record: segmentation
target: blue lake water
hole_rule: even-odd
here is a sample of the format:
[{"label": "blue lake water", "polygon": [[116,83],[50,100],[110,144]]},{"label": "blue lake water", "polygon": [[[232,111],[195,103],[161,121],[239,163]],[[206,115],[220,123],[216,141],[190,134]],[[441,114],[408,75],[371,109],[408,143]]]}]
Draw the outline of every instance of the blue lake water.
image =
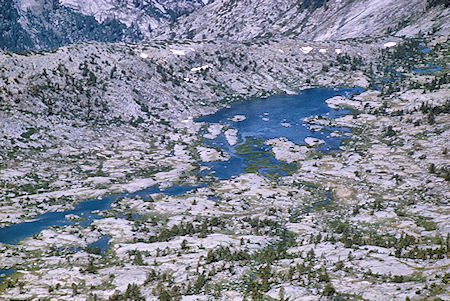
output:
[{"label": "blue lake water", "polygon": [[[238,129],[241,138],[250,137],[257,139],[261,138],[266,139],[281,137],[285,137],[294,143],[303,144],[304,138],[312,135],[301,119],[307,117],[314,115],[325,115],[331,118],[337,117],[345,113],[341,110],[330,109],[324,100],[339,95],[346,96],[363,91],[363,89],[357,88],[315,88],[301,91],[298,95],[277,95],[264,99],[258,98],[232,104],[230,108],[226,108],[219,111],[214,114],[201,117],[196,119],[197,122],[219,123],[228,125],[233,128]],[[228,120],[236,115],[244,115],[246,119],[239,122]],[[290,127],[283,126],[282,123],[287,123],[291,125]],[[321,137],[320,133],[316,133]]]},{"label": "blue lake water", "polygon": [[[301,119],[314,115],[321,115],[332,118],[337,117],[349,112],[345,110],[335,110],[328,107],[325,100],[338,95],[346,96],[364,91],[358,88],[317,88],[302,91],[296,95],[278,95],[263,99],[253,99],[243,102],[235,103],[229,108],[223,109],[214,114],[195,119],[197,122],[220,123],[238,130],[238,145],[230,146],[222,133],[215,139],[204,140],[207,145],[220,148],[230,154],[230,159],[226,161],[212,162],[199,162],[211,170],[201,171],[200,176],[210,174],[220,179],[228,179],[246,172],[257,172],[270,178],[274,178],[287,175],[295,169],[295,165],[279,161],[273,156],[270,145],[263,144],[265,140],[273,138],[284,137],[297,144],[304,144],[305,137],[314,137],[324,140],[326,144],[318,148],[323,151],[337,150],[343,138],[330,136],[330,131],[348,132],[348,129],[327,127],[319,131],[311,131]],[[194,189],[206,186],[205,182],[190,186],[175,186],[162,190],[157,185],[132,193],[124,193],[100,198],[88,199],[77,204],[73,209],[61,212],[50,212],[40,215],[29,221],[0,228],[0,242],[7,244],[17,244],[22,240],[52,226],[64,226],[78,223],[83,227],[89,226],[94,220],[103,218],[92,212],[110,209],[111,204],[118,199],[124,197],[134,197],[138,196],[146,199],[152,194],[161,192],[170,195],[180,195]],[[99,247],[103,253],[109,245],[109,236],[104,236],[98,241],[90,246]],[[247,118],[239,123],[228,120],[236,115],[243,115]],[[69,214],[80,216],[79,220],[69,220],[65,218]],[[5,274],[13,270],[6,270]]]},{"label": "blue lake water", "polygon": [[[43,230],[52,226],[63,226],[78,223],[84,227],[89,226],[93,220],[100,219],[103,217],[91,212],[99,210],[106,210],[110,208],[111,204],[119,198],[124,197],[134,197],[139,196],[145,199],[152,194],[162,192],[168,195],[179,195],[194,189],[205,186],[204,184],[195,186],[174,186],[161,191],[158,186],[154,186],[132,193],[124,193],[111,196],[107,196],[103,198],[88,199],[77,204],[74,209],[61,212],[50,212],[40,215],[29,221],[0,228],[0,242],[7,244],[16,244],[23,239],[38,233]],[[81,220],[75,221],[65,219],[68,214],[73,214],[79,216]]]},{"label": "blue lake water", "polygon": [[[113,196],[109,196],[102,199],[92,199],[86,200],[76,205],[74,209],[61,212],[49,212],[36,217],[32,221],[11,225],[0,229],[0,242],[7,244],[16,244],[23,239],[31,236],[51,226],[62,226],[79,223],[83,226],[89,226],[92,221],[102,217],[91,212],[97,210],[105,210],[109,208],[112,203],[120,197],[127,195],[126,193]],[[73,214],[80,216],[81,221],[74,221],[66,219],[66,215]]]},{"label": "blue lake water", "polygon": [[[324,100],[338,95],[345,96],[364,91],[359,88],[318,88],[305,90],[295,95],[277,95],[264,99],[258,98],[232,104],[229,108],[223,109],[213,114],[197,118],[196,122],[219,123],[238,130],[239,143],[234,146],[229,145],[223,133],[214,139],[206,139],[205,143],[210,146],[222,149],[230,154],[230,159],[226,161],[206,162],[201,162],[202,165],[210,168],[210,173],[220,179],[226,179],[250,171],[256,171],[263,175],[284,176],[296,166],[279,161],[270,153],[271,147],[262,143],[268,139],[284,137],[297,144],[304,144],[305,137],[312,137],[324,140],[325,144],[318,149],[325,151],[336,150],[340,145],[342,138],[330,136],[330,131],[348,132],[348,129],[326,127],[320,131],[311,131],[302,119],[309,116],[318,115],[334,118],[349,112],[345,110],[335,110],[330,108]],[[231,121],[235,115],[242,115],[247,118],[242,121]]]},{"label": "blue lake water", "polygon": [[437,71],[442,71],[443,69],[442,67],[436,64],[433,64],[428,62],[427,64],[426,62],[427,67],[425,68],[415,68],[411,70],[417,73],[427,73]]},{"label": "blue lake water", "polygon": [[3,277],[11,275],[15,270],[13,269],[0,269],[0,282],[2,281]]},{"label": "blue lake water", "polygon": [[106,251],[109,246],[109,241],[111,237],[107,235],[103,235],[99,240],[89,245],[88,246],[88,247],[93,248],[99,248],[100,254],[102,254]]},{"label": "blue lake water", "polygon": [[[151,194],[163,192],[169,195],[178,195],[199,187],[204,185],[198,186],[174,186],[161,191],[158,186],[154,186],[132,193],[125,193],[99,198],[85,200],[75,205],[74,209],[60,212],[50,212],[40,215],[29,221],[4,227],[0,229],[0,242],[7,244],[16,244],[23,239],[38,233],[47,228],[54,226],[60,226],[71,225],[77,223],[84,227],[89,226],[94,220],[103,218],[99,215],[93,213],[93,211],[109,209],[113,202],[122,197],[134,197],[138,196],[147,199]],[[75,221],[66,219],[69,214],[77,215],[81,218]]]}]

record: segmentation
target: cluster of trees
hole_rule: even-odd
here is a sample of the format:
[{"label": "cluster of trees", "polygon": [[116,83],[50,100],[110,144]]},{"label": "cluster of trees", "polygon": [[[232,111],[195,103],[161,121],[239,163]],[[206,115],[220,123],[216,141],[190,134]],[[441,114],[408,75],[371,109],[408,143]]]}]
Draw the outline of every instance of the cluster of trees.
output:
[{"label": "cluster of trees", "polygon": [[156,285],[153,290],[153,294],[157,296],[159,300],[163,301],[176,300],[180,300],[182,295],[189,295],[203,293],[211,293],[215,295],[221,292],[220,285],[215,284],[213,288],[210,282],[211,278],[211,275],[215,274],[214,270],[209,272],[205,270],[200,273],[196,273],[196,278],[190,281],[187,281],[179,286],[174,284],[172,276],[165,273],[160,273],[152,269],[147,275],[147,279],[144,284],[147,284],[151,282],[158,281]]},{"label": "cluster of trees", "polygon": [[261,234],[261,230],[267,230],[263,232],[264,235],[275,236],[279,235],[282,231],[282,228],[279,222],[275,220],[264,218],[266,219],[261,219],[257,217],[255,218],[246,217],[242,219],[242,221],[249,224],[254,230],[255,234]]},{"label": "cluster of trees", "polygon": [[283,229],[281,234],[279,235],[279,239],[273,243],[268,245],[257,252],[253,255],[253,259],[258,263],[270,263],[274,262],[278,260],[289,258],[295,258],[298,256],[295,254],[288,253],[288,248],[292,247],[297,245],[296,236],[293,232]]},{"label": "cluster of trees", "polygon": [[411,67],[415,66],[421,62],[424,55],[421,51],[421,41],[418,39],[410,39],[405,41],[399,45],[393,48],[387,48],[382,50],[382,59],[381,61],[385,62],[388,66],[392,66],[388,69],[395,70],[399,67]]},{"label": "cluster of trees", "polygon": [[138,285],[134,283],[128,285],[127,289],[123,294],[117,293],[114,294],[107,300],[112,301],[143,301],[147,300],[142,296],[140,289]]},{"label": "cluster of trees", "polygon": [[[441,114],[450,114],[450,101],[447,100],[444,104],[440,105],[433,106],[426,102],[422,102],[419,108],[415,108],[410,110],[396,110],[391,112],[389,116],[402,116],[406,114],[411,114],[419,111],[426,116],[426,121],[430,124],[435,124],[435,117]],[[421,124],[421,120],[416,120],[413,124],[417,126]],[[382,112],[387,113],[384,111],[380,110],[376,112],[378,113]],[[412,119],[408,119],[407,122],[412,122]]]},{"label": "cluster of trees", "polygon": [[152,243],[155,242],[161,242],[168,241],[173,237],[189,235],[199,234],[199,238],[205,238],[209,234],[213,232],[213,227],[224,225],[224,221],[216,217],[204,219],[200,224],[195,224],[191,222],[186,223],[182,222],[178,225],[173,225],[171,229],[163,227],[158,234],[149,237],[148,242]]},{"label": "cluster of trees", "polygon": [[85,60],[84,63],[80,64],[79,69],[82,70],[82,76],[87,78],[87,82],[86,82],[88,86],[95,86],[97,83],[97,78],[95,74],[91,71],[90,71],[88,67],[88,64]]},{"label": "cluster of trees", "polygon": [[[387,96],[393,94],[391,93],[399,92],[401,89],[400,85],[398,83],[396,84],[391,83],[393,82],[389,82],[389,84],[385,85],[379,89],[381,89],[381,96]],[[389,81],[391,81],[390,79]]]},{"label": "cluster of trees", "polygon": [[450,6],[450,2],[447,0],[427,0],[427,8],[431,8],[437,6],[442,5],[446,8]]},{"label": "cluster of trees", "polygon": [[423,260],[432,259],[442,259],[449,256],[450,249],[446,246],[442,245],[440,247],[434,248],[421,248],[416,245],[412,248],[408,250],[403,251],[401,248],[397,248],[395,252],[395,256],[401,258],[419,259]]},{"label": "cluster of trees", "polygon": [[424,83],[423,87],[424,89],[424,91],[432,91],[439,90],[443,84],[444,85],[450,83],[450,76],[448,73],[444,73],[444,74],[437,76],[436,76],[429,82]]},{"label": "cluster of trees", "polygon": [[303,0],[300,6],[301,9],[309,9],[314,10],[323,6],[329,1],[327,0]]},{"label": "cluster of trees", "polygon": [[227,246],[220,246],[216,249],[213,249],[208,251],[205,261],[208,264],[224,260],[225,261],[246,261],[250,260],[251,257],[248,251],[240,250],[235,251],[231,251],[229,247]]},{"label": "cluster of trees", "polygon": [[371,245],[389,248],[395,248],[396,250],[394,255],[399,258],[426,259],[441,259],[450,254],[450,237],[448,234],[446,239],[439,237],[434,240],[441,245],[436,248],[422,248],[418,246],[422,241],[413,236],[407,234],[403,234],[397,238],[395,236],[387,234],[381,235],[374,233],[370,233],[365,235],[360,231],[343,222],[338,222],[334,225],[333,232],[341,234],[341,236],[337,237],[333,235],[328,235],[322,239],[321,233],[316,236],[311,235],[310,242],[318,243],[321,241],[327,241],[334,242],[339,241],[349,248],[355,245],[361,246],[366,245]]},{"label": "cluster of trees", "polygon": [[449,82],[449,77],[446,73],[436,76],[433,80],[422,85],[416,82],[410,82],[408,78],[401,75],[397,70],[412,70],[418,66],[426,63],[430,60],[429,55],[423,52],[422,40],[418,39],[410,39],[395,47],[382,50],[381,59],[381,63],[375,68],[381,72],[382,79],[378,82],[382,95],[390,95],[391,93],[399,91],[402,86],[417,89],[423,86],[424,90],[433,91],[439,89],[441,85],[445,84]]},{"label": "cluster of trees", "polygon": [[89,69],[89,63],[85,61],[79,65],[81,79],[75,73],[70,73],[65,65],[60,64],[55,68],[49,71],[45,69],[40,73],[33,77],[33,81],[28,84],[28,88],[26,92],[32,97],[40,100],[43,104],[47,106],[47,114],[51,115],[58,114],[73,114],[78,118],[82,117],[85,121],[94,120],[101,121],[100,116],[94,116],[93,112],[104,113],[108,111],[108,109],[105,102],[101,100],[101,96],[95,95],[98,90],[91,88],[103,84],[102,90],[106,89],[104,81],[98,79],[95,73]]},{"label": "cluster of trees", "polygon": [[[361,57],[351,57],[350,55],[346,54],[340,54],[336,57],[337,63],[337,65],[340,65],[339,68],[342,71],[347,71],[349,68],[352,72],[353,71],[357,70],[366,64],[363,58]],[[368,73],[372,75],[373,72],[371,64]],[[331,67],[334,64],[330,64]],[[351,65],[348,68],[347,65]]]},{"label": "cluster of trees", "polygon": [[423,114],[427,114],[427,119],[430,124],[433,124],[435,120],[434,121],[435,116],[442,114],[449,114],[450,112],[450,101],[448,100],[442,105],[432,106],[428,103],[422,102],[420,109],[420,110]]},{"label": "cluster of trees", "polygon": [[[181,296],[202,293],[214,293],[214,289],[220,291],[219,284],[210,282],[217,273],[215,263],[224,262],[218,271],[226,271],[226,262],[230,263],[228,269],[232,274],[235,265],[231,262],[241,261],[245,264],[255,267],[241,279],[244,294],[253,300],[264,300],[264,293],[270,290],[275,285],[281,282],[292,281],[297,281],[304,284],[313,284],[320,288],[323,296],[333,296],[337,292],[331,284],[327,269],[323,266],[319,268],[315,267],[317,261],[313,247],[304,257],[304,261],[295,265],[286,270],[277,271],[272,266],[278,260],[290,258],[303,258],[302,252],[293,254],[286,251],[291,247],[297,245],[296,238],[293,233],[283,228],[275,221],[255,218],[244,218],[254,228],[262,228],[269,227],[277,230],[279,239],[258,251],[251,253],[246,249],[233,251],[228,246],[220,246],[216,249],[210,250],[204,260],[203,271],[199,273],[200,261],[197,267],[196,277],[180,286],[175,285],[173,276],[151,269],[144,284],[158,281],[153,291],[159,300],[180,300]],[[141,296],[138,286],[130,285],[125,293],[112,296],[109,300],[140,300]],[[339,223],[336,227],[336,231],[341,233],[344,239],[358,239],[356,234],[346,223]],[[192,232],[196,229],[201,229],[202,227],[189,226],[190,223],[182,223],[173,227],[171,234]],[[324,237],[319,234],[310,236],[310,242],[319,243],[326,240],[333,241],[343,238],[338,238],[333,235]],[[414,237],[404,234],[395,242],[400,246],[407,246],[415,242]],[[208,228],[212,225],[219,222],[209,219],[202,222]],[[133,252],[136,261],[141,261],[139,252]],[[336,270],[343,269],[343,263],[336,263]],[[209,270],[206,265],[212,265]],[[281,300],[286,300],[283,296]]]},{"label": "cluster of trees", "polygon": [[[345,222],[339,221],[335,221],[332,223],[330,223],[331,232],[338,234],[341,236],[329,235],[326,236],[323,241],[337,242],[338,241],[342,242],[345,246],[349,248],[355,245],[360,246],[366,245],[370,245],[388,248],[395,247],[399,245],[403,245],[408,246],[415,243],[419,243],[414,237],[406,234],[402,235],[398,238],[390,234],[379,234],[375,232],[364,233],[359,229],[356,228]],[[314,240],[317,241],[317,238]]]},{"label": "cluster of trees", "polygon": [[[222,228],[226,227],[226,220],[215,217],[213,218],[209,218],[197,221],[197,223],[193,222],[181,223],[177,225],[173,225],[170,229],[165,227],[161,228],[158,234],[150,236],[147,241],[151,243],[168,241],[174,237],[198,234],[199,238],[205,238],[208,234],[213,233],[213,228],[218,227]],[[261,219],[257,217],[255,218],[245,217],[242,221],[249,224],[258,234],[263,234],[271,236],[277,236],[285,234],[285,231],[278,221],[270,219]],[[262,229],[264,233],[260,233]]]},{"label": "cluster of trees", "polygon": [[[327,296],[335,295],[336,291],[330,282],[330,278],[328,274],[327,269],[323,266],[319,268],[315,268],[315,255],[312,248],[307,254],[303,263],[298,263],[294,266],[292,266],[286,271],[277,271],[272,268],[272,263],[261,264],[258,269],[253,269],[251,273],[244,276],[242,280],[245,294],[251,297],[252,300],[263,300],[263,293],[269,291],[272,286],[281,282],[287,282],[298,281],[302,285],[308,284],[309,285],[313,283],[317,286],[323,286],[322,295]],[[282,296],[285,294],[280,294],[280,300],[287,300]]]},{"label": "cluster of trees", "polygon": [[181,299],[182,293],[181,295],[180,287],[175,285],[170,288],[166,288],[163,284],[162,282],[159,282],[155,288],[153,292],[154,294],[158,296],[158,300],[163,301],[180,301]]}]

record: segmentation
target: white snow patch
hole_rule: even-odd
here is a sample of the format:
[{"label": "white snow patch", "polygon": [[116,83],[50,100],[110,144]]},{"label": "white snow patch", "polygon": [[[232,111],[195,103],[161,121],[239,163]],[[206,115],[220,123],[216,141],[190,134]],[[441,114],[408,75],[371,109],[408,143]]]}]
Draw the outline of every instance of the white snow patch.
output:
[{"label": "white snow patch", "polygon": [[326,53],[327,51],[327,49],[320,49],[319,52],[322,53]]},{"label": "white snow patch", "polygon": [[194,119],[192,118],[194,117],[190,116],[186,119],[181,121],[184,123],[189,123]]},{"label": "white snow patch", "polygon": [[146,53],[141,53],[140,56],[141,58],[146,59],[150,56]]},{"label": "white snow patch", "polygon": [[335,52],[338,54],[342,53],[342,50],[340,49],[335,49]]},{"label": "white snow patch", "polygon": [[175,55],[180,55],[185,56],[186,54],[185,50],[175,49],[170,49],[171,52]]},{"label": "white snow patch", "polygon": [[202,65],[204,66],[196,67],[191,69],[192,72],[195,72],[208,69],[208,68],[212,68],[208,65]]},{"label": "white snow patch", "polygon": [[388,42],[383,45],[383,46],[387,48],[396,46],[398,44],[395,42]]},{"label": "white snow patch", "polygon": [[301,47],[301,51],[305,54],[307,54],[313,50],[313,47],[307,46],[303,47]]}]

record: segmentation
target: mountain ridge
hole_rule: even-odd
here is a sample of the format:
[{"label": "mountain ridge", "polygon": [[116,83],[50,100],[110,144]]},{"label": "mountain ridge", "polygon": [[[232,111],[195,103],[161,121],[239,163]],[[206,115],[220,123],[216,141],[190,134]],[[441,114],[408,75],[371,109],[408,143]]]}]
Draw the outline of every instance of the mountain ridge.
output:
[{"label": "mountain ridge", "polygon": [[0,7],[0,21],[3,15],[0,34],[0,48],[7,49],[14,51],[43,50],[53,49],[62,46],[79,42],[91,41],[110,42],[137,42],[149,36],[150,32],[157,27],[168,23],[173,19],[204,5],[203,0],[186,1],[182,2],[173,0],[164,1],[152,0],[127,1],[105,0],[88,1],[78,0],[2,0]]},{"label": "mountain ridge", "polygon": [[[448,10],[427,7],[426,2],[420,0],[406,1],[381,0],[345,1],[305,1],[285,0],[281,1],[261,0],[248,0],[239,2],[228,0],[217,0],[190,14],[179,18],[168,29],[159,29],[152,37],[167,39],[192,39],[197,40],[222,38],[234,40],[247,40],[263,37],[289,37],[315,41],[332,40],[379,36],[396,33],[400,30],[421,20],[426,19],[430,22],[428,27],[423,27],[418,30],[427,31],[436,26],[447,32],[449,28],[445,21],[449,14]],[[414,35],[419,32],[411,27],[411,32],[408,36]]]},{"label": "mountain ridge", "polygon": [[221,39],[243,41],[258,38],[284,37],[315,41],[335,40],[390,35],[410,37],[433,30],[435,34],[447,35],[450,30],[447,20],[450,16],[449,10],[444,1],[398,0],[306,0],[302,1],[294,0],[247,0],[243,1],[227,0],[195,0],[191,1],[161,0],[97,0],[93,1],[79,0],[3,0],[0,9],[1,26],[0,37],[0,48],[18,51],[53,49],[65,45],[88,41],[111,42],[129,42],[133,43],[143,40],[191,39],[196,40],[208,40]]}]

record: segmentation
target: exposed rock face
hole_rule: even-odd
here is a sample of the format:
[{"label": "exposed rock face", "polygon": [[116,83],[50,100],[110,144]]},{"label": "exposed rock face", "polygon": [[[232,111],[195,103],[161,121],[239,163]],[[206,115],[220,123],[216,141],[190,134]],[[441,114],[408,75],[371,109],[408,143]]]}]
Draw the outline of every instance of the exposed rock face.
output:
[{"label": "exposed rock face", "polygon": [[[311,300],[336,299],[393,300],[449,300],[450,196],[449,184],[450,96],[448,0],[26,0],[0,0],[0,47],[12,50],[46,49],[64,45],[50,51],[13,52],[0,50],[0,300],[237,300]],[[263,121],[273,120],[271,113],[236,112],[224,123],[197,122],[196,116],[209,114],[236,101],[285,93],[290,94],[313,87],[363,87],[366,92],[327,99],[329,107],[348,109],[350,114],[337,111],[301,118],[284,115],[279,128],[309,127],[311,133],[299,145],[279,135],[255,140],[233,124],[248,125],[255,115]],[[242,174],[222,178],[214,164],[219,160],[228,171],[235,168],[234,158],[242,160]],[[335,137],[337,151],[327,151],[331,137]],[[62,215],[62,219],[49,226],[47,217]],[[315,103],[306,101],[302,106],[309,110]],[[149,37],[155,40],[130,43]],[[296,110],[290,104],[283,110]],[[28,231],[18,231],[23,224]]]},{"label": "exposed rock face", "polygon": [[26,1],[16,2],[8,0],[5,5],[0,8],[2,10],[0,14],[4,16],[3,29],[0,33],[0,47],[15,51],[37,49],[35,50],[52,49],[64,45],[84,41],[94,40],[107,42],[122,41],[134,41],[142,38],[140,33],[114,19],[106,19],[101,23],[97,22],[95,18],[91,16],[85,16],[67,7],[61,5],[56,1],[51,2],[45,1]]},{"label": "exposed rock face", "polygon": [[243,1],[227,0],[182,0],[93,0],[4,0],[0,8],[0,47],[14,51],[35,49],[39,50],[56,48],[60,46],[83,41],[124,42],[134,42],[144,39],[192,39],[196,40],[209,39],[245,40],[264,37],[286,37],[320,41],[379,36],[387,34],[396,34],[400,36],[410,36],[433,30],[439,33],[448,32],[449,9],[443,4],[435,1],[411,0],[361,0],[357,1],[349,0],[247,0]]},{"label": "exposed rock face", "polygon": [[[428,25],[435,24],[445,27],[445,19],[449,11],[436,10],[426,11],[426,2],[421,0],[404,1],[386,0],[364,0],[360,1],[342,0],[322,1],[324,0],[306,1],[283,0],[279,1],[265,0],[247,0],[243,1],[225,0],[218,0],[189,15],[179,18],[169,31],[163,29],[158,32],[159,36],[166,38],[197,39],[195,40],[220,38],[238,40],[247,40],[260,37],[286,36],[318,41],[329,40],[345,39],[394,33],[408,25],[414,24],[419,18],[420,20],[435,18],[434,22],[429,22]],[[430,30],[430,26],[421,30]]]},{"label": "exposed rock face", "polygon": [[174,0],[127,0],[123,1],[117,0],[98,0],[94,1],[84,0],[60,0],[61,5],[71,8],[87,16],[93,16],[97,21],[101,23],[109,19],[114,19],[139,32],[146,37],[156,28],[169,22],[174,20],[182,15],[190,13],[200,8],[208,2],[208,0],[184,0],[180,1]]},{"label": "exposed rock face", "polygon": [[81,0],[55,0],[51,1],[43,0],[5,0],[0,7],[0,48],[9,49],[14,51],[35,49],[39,50],[50,49],[73,43],[87,41],[118,42],[116,41],[134,42],[140,40],[149,35],[151,31],[162,24],[166,23],[183,14],[188,13],[204,5],[204,1],[174,1],[136,0],[132,1],[102,0],[89,1]]},{"label": "exposed rock face", "polygon": [[[342,73],[338,67],[330,67],[328,75],[322,71],[324,63],[330,66],[337,58],[334,48],[345,49],[346,54],[354,56],[361,51],[369,61],[378,48],[358,43],[310,43],[288,40],[249,44],[218,42],[201,43],[189,42],[182,43],[168,42],[139,43],[135,45],[119,43],[87,43],[62,47],[53,52],[18,54],[0,51],[0,160],[3,167],[16,165],[19,157],[23,163],[27,157],[35,163],[42,154],[49,161],[53,161],[54,153],[45,151],[52,149],[97,147],[101,145],[112,145],[128,137],[150,137],[167,134],[176,123],[190,124],[192,117],[213,112],[214,108],[236,100],[294,91],[306,85],[349,85],[361,75],[359,70]],[[300,49],[307,46],[315,49],[305,55]],[[228,131],[229,142],[235,144],[233,132]],[[106,142],[96,139],[105,135],[112,138]],[[317,51],[323,48],[329,49],[326,55]],[[59,158],[58,163],[62,162],[69,163]],[[206,65],[210,68],[197,69]]]}]

